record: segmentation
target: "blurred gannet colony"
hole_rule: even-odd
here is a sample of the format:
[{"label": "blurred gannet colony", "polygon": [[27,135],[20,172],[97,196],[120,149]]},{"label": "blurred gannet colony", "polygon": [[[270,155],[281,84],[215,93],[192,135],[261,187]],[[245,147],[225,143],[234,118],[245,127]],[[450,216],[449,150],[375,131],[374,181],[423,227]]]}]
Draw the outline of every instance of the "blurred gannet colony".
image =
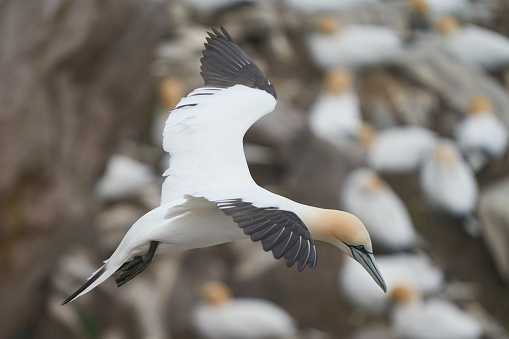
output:
[{"label": "blurred gannet colony", "polygon": [[[98,234],[109,239],[100,243],[102,253],[111,254],[115,246],[130,225],[121,226],[110,219],[129,220],[152,207],[132,198],[138,194],[152,194],[156,200],[159,192],[140,193],[139,188],[163,182],[154,173],[162,174],[171,160],[160,147],[167,114],[190,89],[202,86],[197,64],[208,27],[225,26],[243,49],[250,55],[278,91],[278,105],[273,113],[254,124],[245,136],[246,156],[253,178],[259,185],[297,201],[326,208],[343,209],[358,216],[370,232],[379,269],[387,281],[388,294],[384,294],[363,268],[350,258],[340,259],[327,244],[319,247],[319,258],[335,257],[328,263],[321,261],[313,273],[286,272],[284,266],[251,242],[183,252],[166,277],[164,265],[151,266],[143,274],[146,280],[156,277],[160,282],[142,290],[153,298],[163,295],[156,307],[163,315],[151,319],[151,325],[174,338],[300,337],[305,338],[376,338],[380,332],[390,338],[509,338],[507,316],[509,312],[509,162],[508,158],[509,98],[509,5],[499,1],[470,0],[242,1],[168,1],[168,33],[156,53],[152,71],[160,83],[158,99],[144,126],[138,126],[135,152],[125,150],[125,142],[115,152],[132,156],[113,155],[96,189]],[[118,301],[107,285],[100,288],[100,297],[70,304],[69,309],[89,311],[104,298],[138,314],[144,299],[119,289],[123,301]],[[83,274],[62,264],[57,291],[60,298],[83,279]],[[104,258],[88,248],[66,255],[88,269]],[[201,290],[205,281],[222,280],[226,285],[215,284]],[[321,332],[303,335],[302,328],[317,328]],[[195,301],[199,291],[206,291],[204,300]],[[124,329],[118,338],[131,338]],[[227,286],[240,298],[232,298]]]}]

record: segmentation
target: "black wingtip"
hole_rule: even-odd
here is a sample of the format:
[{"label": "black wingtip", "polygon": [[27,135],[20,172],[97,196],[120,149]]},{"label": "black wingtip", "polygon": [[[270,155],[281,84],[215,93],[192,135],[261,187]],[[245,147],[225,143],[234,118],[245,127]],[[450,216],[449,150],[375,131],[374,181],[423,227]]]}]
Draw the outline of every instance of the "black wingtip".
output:
[{"label": "black wingtip", "polygon": [[93,283],[103,274],[105,270],[104,266],[97,272],[79,288],[71,295],[61,303],[61,307],[72,301],[81,293]]},{"label": "black wingtip", "polygon": [[213,33],[207,32],[209,36],[206,40],[205,47],[201,60],[201,74],[205,82],[205,86],[214,87],[227,88],[236,85],[241,85],[266,91],[277,99],[276,91],[261,71],[248,55],[242,50],[223,26],[219,26],[222,32],[212,27]]}]

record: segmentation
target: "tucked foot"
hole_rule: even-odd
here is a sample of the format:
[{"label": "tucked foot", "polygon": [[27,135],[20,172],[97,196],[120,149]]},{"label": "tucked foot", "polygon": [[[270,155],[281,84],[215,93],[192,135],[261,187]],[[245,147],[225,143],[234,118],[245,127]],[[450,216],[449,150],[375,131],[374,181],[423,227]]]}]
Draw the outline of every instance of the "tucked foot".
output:
[{"label": "tucked foot", "polygon": [[121,272],[120,277],[116,279],[117,287],[120,287],[140,273],[145,270],[152,261],[154,257],[157,248],[160,243],[156,241],[152,241],[149,250],[146,255],[142,256],[137,256],[132,260],[124,264],[121,268]]}]

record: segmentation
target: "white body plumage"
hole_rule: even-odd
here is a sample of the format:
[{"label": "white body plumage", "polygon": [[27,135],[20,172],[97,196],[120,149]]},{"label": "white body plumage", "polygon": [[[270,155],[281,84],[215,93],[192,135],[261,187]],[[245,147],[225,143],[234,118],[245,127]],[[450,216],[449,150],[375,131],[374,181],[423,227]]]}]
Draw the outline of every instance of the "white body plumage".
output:
[{"label": "white body plumage", "polygon": [[345,180],[343,187],[340,193],[340,200],[342,205],[345,210],[356,215],[362,220],[369,232],[374,242],[390,250],[399,250],[412,247],[415,243],[416,237],[415,231],[411,220],[405,205],[392,189],[371,169],[367,168],[358,168],[350,173]]},{"label": "white body plumage", "polygon": [[193,324],[202,337],[212,339],[231,339],[244,338],[248,339],[271,338],[290,338],[295,335],[297,331],[295,323],[291,316],[281,308],[275,304],[266,300],[246,298],[236,298],[217,305],[205,303],[198,305],[193,311],[192,316]]},{"label": "white body plumage", "polygon": [[357,96],[353,91],[348,91],[341,94],[324,93],[319,96],[311,108],[309,121],[312,132],[318,137],[328,141],[333,144],[339,144],[344,137],[350,137],[358,134],[362,124],[359,105],[359,101]]},{"label": "white body plumage", "polygon": [[375,134],[374,139],[368,147],[367,160],[369,165],[379,172],[402,173],[416,171],[432,151],[436,141],[435,133],[425,128],[418,126],[404,126],[400,127],[394,127],[383,130]]},{"label": "white body plumage", "polygon": [[420,175],[420,183],[424,192],[431,202],[438,207],[456,216],[461,217],[470,215],[474,211],[477,202],[478,190],[476,179],[472,169],[462,160],[460,152],[454,144],[449,140],[443,139],[437,143],[433,154],[422,167]]},{"label": "white body plumage", "polygon": [[290,7],[294,9],[299,12],[306,14],[315,14],[324,13],[339,12],[353,8],[362,4],[376,3],[378,0],[343,0],[339,1],[335,0],[316,0],[312,1],[306,0],[285,0],[284,2]]},{"label": "white body plumage", "polygon": [[356,306],[370,313],[380,313],[387,309],[389,301],[389,295],[396,285],[404,283],[409,284],[415,287],[418,291],[424,295],[432,295],[439,292],[443,287],[445,282],[443,272],[431,263],[429,259],[423,255],[409,254],[395,254],[393,255],[380,255],[376,258],[380,268],[383,272],[388,284],[388,294],[381,293],[374,284],[364,279],[366,273],[361,270],[355,262],[347,258],[344,262],[338,276],[340,288],[345,296]]},{"label": "white body plumage", "polygon": [[148,165],[121,154],[116,154],[111,156],[108,161],[105,173],[99,180],[95,188],[95,192],[98,197],[105,200],[114,200],[123,198],[140,192],[145,187],[156,180],[156,176],[152,168]]},{"label": "white body plumage", "polygon": [[497,69],[509,65],[509,39],[500,34],[485,28],[471,25],[459,28],[443,37],[443,43],[447,50],[458,59],[466,63],[482,67],[488,69]]},{"label": "white body plumage", "polygon": [[[446,300],[435,298],[424,301],[417,296],[405,295],[412,292],[403,292],[401,300],[397,300],[391,312],[391,320],[397,338],[414,339],[471,339],[480,338],[482,334],[482,329],[480,323],[473,317],[456,306],[452,303]],[[398,289],[409,288],[405,286],[399,286]]]},{"label": "white body plumage", "polygon": [[309,36],[307,41],[308,49],[312,59],[316,65],[322,69],[327,69],[335,67],[357,68],[375,65],[386,62],[397,56],[403,49],[403,44],[400,35],[394,30],[388,27],[364,25],[362,26],[348,26],[343,28],[337,32],[332,34],[314,33]]},{"label": "white body plumage", "polygon": [[464,119],[457,127],[455,131],[455,137],[461,150],[465,155],[474,169],[480,169],[489,159],[502,157],[507,150],[508,144],[508,133],[507,129],[497,116],[490,112],[471,114]]}]

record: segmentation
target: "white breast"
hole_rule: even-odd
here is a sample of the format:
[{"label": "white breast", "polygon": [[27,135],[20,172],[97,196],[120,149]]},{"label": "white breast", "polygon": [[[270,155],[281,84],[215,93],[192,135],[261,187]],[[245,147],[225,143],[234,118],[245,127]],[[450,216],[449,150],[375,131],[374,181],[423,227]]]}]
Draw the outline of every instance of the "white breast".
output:
[{"label": "white breast", "polygon": [[309,120],[311,131],[318,137],[328,141],[333,144],[339,143],[344,136],[353,136],[358,134],[362,125],[358,96],[352,92],[347,92],[340,95],[326,94],[321,94],[311,108]]},{"label": "white breast", "polygon": [[295,323],[288,313],[276,305],[268,301],[262,300],[238,298],[217,306],[203,304],[198,306],[194,311],[192,317],[193,323],[198,332],[205,338],[218,339],[233,339],[244,338],[248,339],[267,338],[288,338],[296,334],[296,330]]},{"label": "white breast", "polygon": [[[414,243],[416,237],[412,221],[405,206],[401,200],[391,188],[379,178],[373,170],[366,168],[359,168],[350,173],[345,180],[345,183],[340,195],[340,199],[345,210],[359,217],[366,227],[373,241],[383,246],[388,249],[395,250],[406,248],[410,248]],[[380,180],[382,187],[370,187],[374,180]]]}]

